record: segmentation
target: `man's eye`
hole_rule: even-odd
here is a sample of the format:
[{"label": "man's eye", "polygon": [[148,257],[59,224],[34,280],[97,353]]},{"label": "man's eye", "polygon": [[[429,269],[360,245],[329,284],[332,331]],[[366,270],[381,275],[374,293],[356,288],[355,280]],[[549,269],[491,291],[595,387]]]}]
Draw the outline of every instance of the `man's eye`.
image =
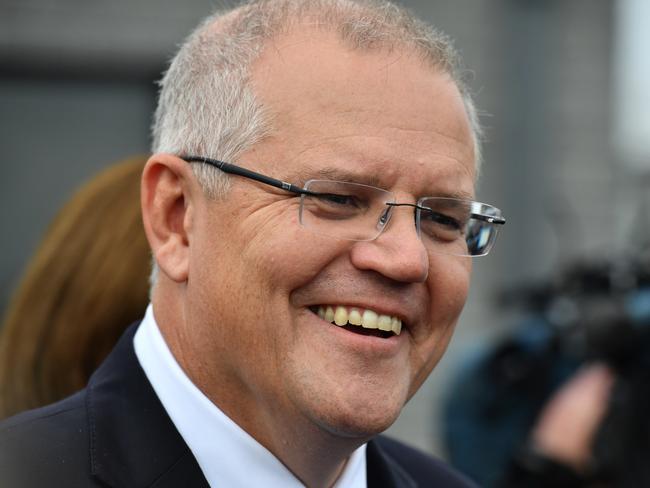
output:
[{"label": "man's eye", "polygon": [[328,220],[338,220],[355,218],[365,214],[368,210],[368,203],[357,196],[348,194],[332,193],[320,193],[317,195],[312,195],[304,199],[303,205],[304,211],[318,218]]},{"label": "man's eye", "polygon": [[422,213],[421,217],[421,221],[424,220],[429,224],[442,226],[450,230],[460,230],[464,227],[464,223],[458,219],[452,216],[443,214],[438,212],[428,211]]},{"label": "man's eye", "polygon": [[319,199],[325,203],[343,206],[355,207],[357,208],[361,207],[361,203],[359,199],[355,196],[351,195],[337,194],[324,194],[319,196]]}]

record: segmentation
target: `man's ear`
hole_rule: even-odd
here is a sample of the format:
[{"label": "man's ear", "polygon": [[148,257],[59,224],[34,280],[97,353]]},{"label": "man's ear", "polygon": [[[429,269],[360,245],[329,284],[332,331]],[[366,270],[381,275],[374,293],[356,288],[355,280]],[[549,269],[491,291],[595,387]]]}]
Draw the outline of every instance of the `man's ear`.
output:
[{"label": "man's ear", "polygon": [[161,271],[173,281],[181,283],[187,281],[189,270],[189,247],[193,214],[192,195],[196,194],[195,181],[189,164],[178,157],[168,154],[154,154],[147,162],[143,171],[141,186],[141,200],[144,229],[155,259]]}]

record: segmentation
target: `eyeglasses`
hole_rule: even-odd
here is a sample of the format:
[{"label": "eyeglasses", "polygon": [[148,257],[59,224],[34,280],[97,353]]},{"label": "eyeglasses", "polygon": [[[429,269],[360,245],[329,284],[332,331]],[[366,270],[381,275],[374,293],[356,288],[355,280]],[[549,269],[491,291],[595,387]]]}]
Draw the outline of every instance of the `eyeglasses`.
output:
[{"label": "eyeglasses", "polygon": [[242,176],[301,196],[298,221],[305,227],[316,233],[353,241],[373,241],[384,231],[390,221],[394,208],[404,206],[414,208],[417,235],[429,252],[463,256],[482,256],[488,254],[496,239],[498,228],[505,223],[500,210],[490,205],[469,200],[444,197],[422,197],[416,204],[396,202],[394,193],[383,189],[358,183],[315,179],[307,181],[303,188],[226,162],[199,156],[190,156],[182,158],[189,163],[198,162],[213,166],[226,173]]}]

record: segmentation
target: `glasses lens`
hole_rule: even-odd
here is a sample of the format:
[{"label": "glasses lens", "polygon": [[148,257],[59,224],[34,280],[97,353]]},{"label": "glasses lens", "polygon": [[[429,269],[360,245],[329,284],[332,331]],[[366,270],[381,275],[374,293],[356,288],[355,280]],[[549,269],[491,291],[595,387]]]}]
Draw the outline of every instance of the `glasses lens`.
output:
[{"label": "glasses lens", "polygon": [[362,241],[372,240],[378,236],[382,228],[382,223],[378,224],[379,215],[387,208],[386,204],[394,201],[392,193],[375,187],[354,183],[324,180],[309,180],[303,188],[312,194],[301,196],[300,221],[302,225],[309,228],[315,232],[339,238]]},{"label": "glasses lens", "polygon": [[[325,180],[309,180],[303,188],[311,193],[301,195],[300,218],[301,224],[316,233],[347,240],[368,241],[377,238],[390,219],[392,207],[386,204],[395,203],[394,195],[390,192],[376,187],[354,183]],[[416,215],[416,224],[421,240],[430,252],[463,256],[481,256],[487,254],[494,243],[497,235],[498,224],[492,223],[492,217],[501,218],[500,210],[492,206],[472,201],[450,198],[430,197],[419,200]]]},{"label": "glasses lens", "polygon": [[436,252],[447,254],[466,256],[481,256],[487,254],[495,241],[498,226],[490,221],[490,217],[501,217],[500,211],[492,206],[472,201],[448,198],[424,198],[418,204],[423,207],[427,210],[419,210],[417,216],[417,223],[421,238],[427,247]]}]

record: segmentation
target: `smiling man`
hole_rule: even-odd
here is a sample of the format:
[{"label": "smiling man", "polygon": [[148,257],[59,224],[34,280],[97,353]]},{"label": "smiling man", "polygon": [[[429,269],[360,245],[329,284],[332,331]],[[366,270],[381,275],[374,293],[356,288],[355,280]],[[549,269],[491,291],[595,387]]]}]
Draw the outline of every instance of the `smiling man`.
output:
[{"label": "smiling man", "polygon": [[[479,153],[479,130],[472,102],[459,77],[456,56],[446,38],[393,5],[373,2],[280,0],[256,2],[207,19],[179,50],[163,80],[154,129],[154,151],[145,168],[141,185],[144,223],[155,261],[151,304],[141,325],[130,330],[91,380],[87,389],[62,403],[12,419],[2,428],[1,454],[9,451],[15,486],[45,483],[63,486],[238,486],[291,487],[472,486],[437,460],[377,435],[388,428],[440,359],[450,339],[468,292],[472,257],[487,254],[503,221],[499,209],[473,201]],[[22,455],[31,457],[32,471],[17,470]]]}]

